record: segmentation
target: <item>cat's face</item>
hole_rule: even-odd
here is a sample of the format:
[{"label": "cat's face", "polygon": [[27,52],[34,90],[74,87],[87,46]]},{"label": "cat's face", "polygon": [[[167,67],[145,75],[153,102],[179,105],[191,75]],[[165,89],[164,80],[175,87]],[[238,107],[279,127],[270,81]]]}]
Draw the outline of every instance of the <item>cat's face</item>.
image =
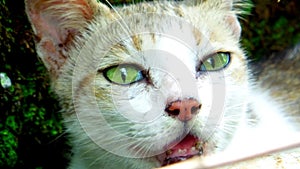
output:
[{"label": "cat's face", "polygon": [[[58,3],[51,4],[57,8],[46,8],[46,15],[42,15],[39,20],[32,16],[32,22],[37,28],[41,27],[41,32],[37,31],[41,39],[38,43],[38,47],[45,63],[54,73],[54,87],[60,98],[65,111],[64,115],[65,125],[73,138],[74,152],[78,159],[84,159],[90,162],[90,166],[98,163],[108,166],[106,159],[118,159],[122,164],[123,157],[129,157],[134,161],[139,158],[145,162],[138,161],[136,165],[147,166],[145,161],[152,167],[165,165],[186,159],[196,155],[204,155],[220,151],[226,147],[240,120],[244,117],[247,103],[248,79],[245,57],[238,44],[240,33],[240,27],[232,7],[232,1],[206,1],[197,5],[190,5],[169,3],[140,4],[118,9],[118,13],[110,10],[102,5],[90,8],[94,2],[69,4],[74,5],[72,9]],[[40,14],[30,11],[37,7],[42,6],[41,11],[52,3],[37,4],[28,11],[33,16]],[[72,10],[79,5],[84,7],[72,12],[78,15],[63,15],[64,10]],[[55,28],[61,26],[56,33],[52,30],[43,35],[43,29]],[[93,20],[83,24],[79,14],[83,14],[81,18]],[[62,21],[60,25],[51,25],[55,20]],[[57,14],[50,10],[61,8]],[[51,20],[44,27],[43,20]],[[130,166],[130,159],[126,159],[126,165]],[[55,53],[53,48],[59,48]]]},{"label": "cat's face", "polygon": [[[76,118],[87,134],[86,139],[90,139],[101,148],[118,155],[137,158],[142,158],[155,156],[160,165],[164,165],[182,160],[197,155],[209,154],[223,149],[229,141],[245,111],[248,82],[244,56],[238,46],[238,39],[232,35],[232,31],[223,33],[228,26],[225,21],[216,28],[212,27],[205,18],[196,20],[171,16],[167,14],[145,14],[124,17],[123,20],[115,21],[103,26],[98,24],[90,25],[91,33],[78,43],[83,45],[73,53],[73,66],[67,68],[74,70],[72,75],[73,89],[73,96]],[[101,17],[96,23],[104,22]],[[148,22],[143,21],[146,17]]]}]

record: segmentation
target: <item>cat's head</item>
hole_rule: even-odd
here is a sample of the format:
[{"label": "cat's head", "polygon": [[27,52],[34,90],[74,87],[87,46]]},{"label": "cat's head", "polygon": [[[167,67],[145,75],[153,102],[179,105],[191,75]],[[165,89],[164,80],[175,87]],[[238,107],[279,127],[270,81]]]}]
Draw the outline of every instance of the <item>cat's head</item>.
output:
[{"label": "cat's head", "polygon": [[228,143],[239,122],[245,115],[249,83],[245,57],[239,46],[240,33],[241,29],[236,14],[240,12],[237,7],[242,5],[241,1],[234,2],[229,0],[209,0],[197,3],[183,2],[166,2],[144,3],[111,9],[103,4],[92,1],[78,0],[64,2],[56,0],[42,1],[33,1],[27,1],[27,12],[37,38],[36,44],[39,56],[51,73],[54,87],[66,112],[64,113],[66,124],[75,139],[75,144],[88,152],[98,150],[86,150],[90,146],[83,146],[92,143],[111,153],[126,157],[143,158],[155,156],[159,165],[164,165],[182,160],[197,155],[207,154],[222,150]]}]

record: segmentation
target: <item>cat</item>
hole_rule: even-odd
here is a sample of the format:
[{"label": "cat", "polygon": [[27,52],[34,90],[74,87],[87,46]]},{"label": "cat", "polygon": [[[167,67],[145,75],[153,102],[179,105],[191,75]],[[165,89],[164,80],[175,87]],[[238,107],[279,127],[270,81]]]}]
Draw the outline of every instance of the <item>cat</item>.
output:
[{"label": "cat", "polygon": [[205,160],[208,156],[224,152],[238,156],[238,152],[254,153],[258,150],[271,148],[294,136],[296,131],[286,120],[282,113],[284,109],[262,88],[254,81],[244,52],[239,43],[241,31],[238,16],[244,13],[244,8],[250,5],[247,1],[238,0],[172,1],[145,2],[119,7],[108,6],[95,0],[25,0],[27,14],[35,35],[37,53],[48,70],[52,81],[52,86],[60,101],[65,127],[72,145],[72,155],[69,169],[106,168],[150,168],[167,166],[198,156]]}]

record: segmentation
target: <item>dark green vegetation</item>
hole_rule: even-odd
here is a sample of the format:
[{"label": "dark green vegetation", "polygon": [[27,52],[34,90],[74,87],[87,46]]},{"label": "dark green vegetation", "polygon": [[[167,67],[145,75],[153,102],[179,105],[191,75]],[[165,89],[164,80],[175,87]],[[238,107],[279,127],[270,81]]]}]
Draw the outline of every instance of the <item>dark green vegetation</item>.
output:
[{"label": "dark green vegetation", "polygon": [[281,51],[294,44],[299,43],[300,39],[300,9],[300,2],[296,0],[252,0],[255,6],[252,10],[252,14],[245,18],[242,22],[243,30],[242,39],[242,43],[245,48],[248,52],[249,57],[253,59],[259,59],[265,57],[270,56],[270,54],[276,52]]},{"label": "dark green vegetation", "polygon": [[[0,73],[5,72],[12,82],[12,86],[7,88],[0,87],[0,168],[30,169],[61,168],[65,168],[66,162],[65,157],[69,154],[59,112],[59,108],[56,101],[54,93],[50,91],[49,79],[46,71],[40,60],[36,57],[31,29],[24,12],[22,1],[0,0],[0,18],[1,22],[0,29]],[[250,57],[254,60],[268,56],[274,52],[280,51],[300,41],[300,4],[299,0],[282,0],[278,4],[277,0],[254,0],[255,7],[252,11],[252,15],[246,16],[242,22],[243,28],[243,38],[242,43],[247,50]],[[121,0],[114,1],[120,3],[125,2]]]}]

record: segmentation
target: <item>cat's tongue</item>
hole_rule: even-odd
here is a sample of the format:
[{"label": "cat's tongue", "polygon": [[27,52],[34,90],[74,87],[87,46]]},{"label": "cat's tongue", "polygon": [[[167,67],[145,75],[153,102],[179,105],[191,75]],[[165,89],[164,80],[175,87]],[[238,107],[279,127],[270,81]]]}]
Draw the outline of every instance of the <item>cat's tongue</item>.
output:
[{"label": "cat's tongue", "polygon": [[197,155],[201,155],[203,152],[203,150],[201,140],[196,137],[192,135],[188,134],[183,140],[173,147],[165,152],[163,161],[161,158],[162,166],[164,166],[175,163],[181,161],[182,161]]}]

